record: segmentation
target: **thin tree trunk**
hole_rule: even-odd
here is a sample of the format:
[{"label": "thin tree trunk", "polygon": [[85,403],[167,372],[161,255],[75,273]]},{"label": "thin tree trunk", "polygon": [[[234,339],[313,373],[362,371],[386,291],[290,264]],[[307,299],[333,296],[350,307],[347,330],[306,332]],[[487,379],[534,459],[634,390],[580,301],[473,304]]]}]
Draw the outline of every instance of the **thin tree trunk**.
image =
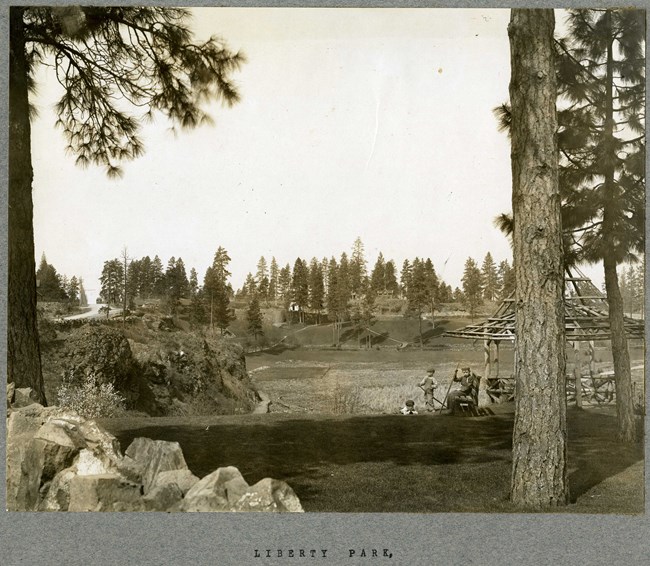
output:
[{"label": "thin tree trunk", "polygon": [[10,29],[9,142],[8,234],[8,332],[7,379],[18,387],[31,387],[42,405],[46,404],[42,375],[37,320],[36,272],[34,245],[32,188],[33,172],[31,158],[31,135],[29,117],[28,78],[28,64],[26,60],[23,15],[24,8],[12,7],[10,11]]},{"label": "thin tree trunk", "polygon": [[637,441],[637,435],[634,412],[630,360],[627,339],[625,334],[622,299],[619,287],[615,260],[607,256],[603,259],[605,275],[605,284],[609,307],[609,317],[611,336],[611,344],[614,368],[618,425],[618,437],[620,441],[627,443],[633,443]]},{"label": "thin tree trunk", "polygon": [[511,48],[512,153],[511,157],[513,189],[512,198],[514,221],[514,265],[516,281],[516,339],[515,353],[516,407],[513,437],[513,458],[511,498],[515,505],[529,509],[537,509],[566,504],[568,497],[566,466],[566,441],[565,346],[563,292],[563,264],[558,167],[555,70],[553,52],[554,10],[513,9],[508,29]]},{"label": "thin tree trunk", "polygon": [[610,211],[615,205],[615,188],[614,169],[616,161],[616,145],[614,140],[613,91],[614,72],[613,65],[613,33],[611,27],[611,14],[608,10],[605,19],[607,28],[605,37],[608,37],[606,79],[605,146],[610,152],[610,158],[603,160],[604,170],[604,186],[605,200],[603,214],[602,234],[605,252],[603,259],[606,292],[609,305],[609,314],[612,354],[614,367],[619,440],[626,443],[634,443],[637,439],[634,412],[630,360],[624,325],[623,303],[618,281],[617,268],[617,261],[608,250],[608,244],[616,241],[614,234],[615,230],[613,217]]}]

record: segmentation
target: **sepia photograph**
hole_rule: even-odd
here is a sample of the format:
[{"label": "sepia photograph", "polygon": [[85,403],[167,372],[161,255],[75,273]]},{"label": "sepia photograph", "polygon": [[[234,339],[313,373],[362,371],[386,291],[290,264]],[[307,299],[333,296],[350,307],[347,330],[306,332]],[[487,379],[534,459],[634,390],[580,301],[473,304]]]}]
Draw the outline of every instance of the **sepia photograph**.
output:
[{"label": "sepia photograph", "polygon": [[[220,522],[251,513],[344,514],[446,521],[447,515],[639,516],[645,513],[645,178],[646,10],[637,8],[456,8],[76,6],[67,4],[7,7],[7,65],[6,510],[14,513],[157,512],[172,519],[191,512],[220,512]],[[397,538],[337,547],[255,538],[239,559],[213,557],[213,564],[315,561],[352,564],[404,562],[403,543]],[[478,555],[459,544],[456,564]]]}]

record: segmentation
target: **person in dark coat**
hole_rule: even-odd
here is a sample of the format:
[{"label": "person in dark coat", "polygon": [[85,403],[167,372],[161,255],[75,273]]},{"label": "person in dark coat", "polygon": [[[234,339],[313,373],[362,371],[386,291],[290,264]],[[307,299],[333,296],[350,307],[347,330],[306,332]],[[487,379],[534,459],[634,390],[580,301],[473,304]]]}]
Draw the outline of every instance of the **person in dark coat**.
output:
[{"label": "person in dark coat", "polygon": [[448,407],[453,415],[459,407],[459,404],[464,401],[469,401],[476,404],[477,400],[479,383],[479,377],[467,366],[462,369],[462,375],[458,377],[458,369],[455,370],[453,380],[461,385],[458,388],[450,392],[448,396]]}]

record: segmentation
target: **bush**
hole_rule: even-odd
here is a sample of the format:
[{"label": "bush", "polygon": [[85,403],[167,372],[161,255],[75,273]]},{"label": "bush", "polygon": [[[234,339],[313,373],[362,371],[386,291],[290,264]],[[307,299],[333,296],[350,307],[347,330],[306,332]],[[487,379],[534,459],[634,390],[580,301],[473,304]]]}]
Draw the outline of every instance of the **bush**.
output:
[{"label": "bush", "polygon": [[93,374],[88,374],[80,382],[74,378],[71,372],[64,379],[57,392],[58,400],[60,406],[74,411],[85,418],[114,417],[119,415],[125,411],[125,399],[116,391],[111,383],[100,383],[97,377]]}]

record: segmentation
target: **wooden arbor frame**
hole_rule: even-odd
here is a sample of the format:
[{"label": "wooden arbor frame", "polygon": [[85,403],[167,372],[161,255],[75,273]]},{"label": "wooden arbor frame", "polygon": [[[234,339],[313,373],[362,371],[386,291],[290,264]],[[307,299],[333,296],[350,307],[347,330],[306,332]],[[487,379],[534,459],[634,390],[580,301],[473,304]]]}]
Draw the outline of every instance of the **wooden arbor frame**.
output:
[{"label": "wooden arbor frame", "polygon": [[[564,290],[566,339],[572,346],[574,358],[575,397],[576,404],[580,405],[582,396],[581,386],[582,368],[580,352],[580,343],[588,342],[589,360],[589,375],[593,380],[594,368],[594,341],[611,339],[607,299],[586,276],[574,267],[566,268]],[[457,330],[445,332],[446,336],[477,340],[483,339],[485,366],[484,374],[487,385],[487,397],[494,399],[504,393],[512,395],[512,384],[508,385],[509,378],[504,379],[499,376],[499,346],[502,341],[515,342],[515,303],[514,294],[502,302],[494,314],[480,323],[472,324]],[[631,338],[644,339],[644,321],[630,318],[624,316],[624,326],[626,334]],[[482,404],[487,401],[486,396],[482,395],[478,402]]]}]

